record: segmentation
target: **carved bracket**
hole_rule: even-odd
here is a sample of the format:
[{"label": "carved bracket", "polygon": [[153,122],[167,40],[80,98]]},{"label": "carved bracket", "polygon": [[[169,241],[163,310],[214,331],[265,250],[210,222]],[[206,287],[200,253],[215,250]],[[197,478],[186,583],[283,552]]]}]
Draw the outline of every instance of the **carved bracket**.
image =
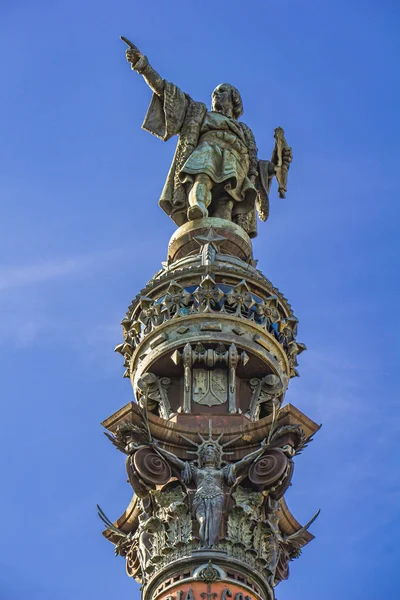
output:
[{"label": "carved bracket", "polygon": [[246,415],[251,421],[255,421],[259,419],[261,406],[263,404],[267,404],[268,412],[272,411],[273,402],[281,395],[284,390],[284,385],[280,378],[274,374],[270,374],[261,379],[257,378],[252,378],[249,382],[252,392],[252,397],[248,411]]},{"label": "carved bracket", "polygon": [[166,377],[160,378],[150,372],[146,373],[138,380],[136,394],[139,405],[143,407],[145,400],[147,401],[147,408],[150,410],[154,410],[154,408],[158,408],[160,418],[168,419],[172,413],[170,403],[168,397],[168,389],[171,383],[170,379]]}]

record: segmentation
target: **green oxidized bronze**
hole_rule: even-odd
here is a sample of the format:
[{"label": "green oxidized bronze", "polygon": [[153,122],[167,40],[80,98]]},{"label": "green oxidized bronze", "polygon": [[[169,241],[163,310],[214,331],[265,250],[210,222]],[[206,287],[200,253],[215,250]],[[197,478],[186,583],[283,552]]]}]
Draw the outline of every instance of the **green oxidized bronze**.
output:
[{"label": "green oxidized bronze", "polygon": [[275,129],[275,145],[270,162],[258,160],[255,138],[250,128],[238,119],[243,114],[243,105],[239,91],[232,85],[224,83],[216,87],[212,94],[212,108],[210,112],[203,103],[195,101],[175,85],[162,78],[150,65],[146,57],[127,38],[121,38],[130,46],[125,55],[135,71],[141,74],[154,93],[142,127],[164,141],[175,135],[179,136],[177,148],[159,203],[162,208],[179,226],[190,220],[200,219],[209,216],[231,220],[239,225],[252,237],[256,237],[256,209],[262,220],[266,220],[269,213],[269,191],[272,178],[277,177],[280,197],[285,197],[287,174],[292,157],[292,153],[286,142],[282,128]]},{"label": "green oxidized bronze", "polygon": [[[298,321],[284,295],[257,269],[250,238],[256,236],[256,213],[265,221],[269,211],[269,191],[273,176],[277,179],[279,197],[285,197],[291,153],[281,128],[275,130],[275,144],[270,162],[259,160],[253,132],[239,119],[243,111],[239,90],[228,84],[219,85],[213,92],[211,110],[162,78],[149,64],[147,58],[130,42],[123,38],[129,47],[125,55],[134,70],[141,74],[154,93],[142,127],[163,140],[178,135],[176,152],[159,203],[179,227],[170,240],[166,262],[133,299],[121,323],[123,341],[114,349],[123,356],[126,379],[130,379],[135,399],[103,421],[107,437],[126,457],[127,480],[134,492],[130,505],[113,524],[99,508],[99,515],[107,528],[103,535],[114,544],[116,554],[125,558],[127,574],[142,584],[143,600],[275,600],[274,587],[289,575],[289,562],[300,555],[302,548],[314,538],[307,530],[314,518],[302,528],[287,507],[284,496],[292,480],[295,459],[308,444],[319,427],[296,408],[283,402],[290,379],[297,376],[298,357],[307,347],[296,339]],[[185,584],[187,593],[178,587]]]}]

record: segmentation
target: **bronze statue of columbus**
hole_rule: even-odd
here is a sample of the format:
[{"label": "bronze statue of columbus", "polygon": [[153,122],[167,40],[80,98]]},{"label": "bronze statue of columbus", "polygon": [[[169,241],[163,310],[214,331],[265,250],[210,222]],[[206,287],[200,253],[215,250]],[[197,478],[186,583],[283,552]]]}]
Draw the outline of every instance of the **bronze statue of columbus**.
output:
[{"label": "bronze statue of columbus", "polygon": [[174,135],[179,136],[176,152],[159,201],[161,207],[179,227],[189,221],[211,216],[233,221],[240,226],[252,237],[257,236],[256,210],[262,220],[266,220],[269,212],[269,190],[272,178],[277,177],[280,197],[285,197],[287,174],[292,155],[280,127],[275,130],[275,146],[270,161],[258,160],[255,138],[250,128],[238,119],[243,114],[243,103],[239,92],[234,86],[225,83],[217,86],[212,93],[212,108],[209,112],[203,103],[195,101],[175,85],[162,78],[150,65],[147,58],[127,38],[120,38],[128,44],[126,58],[134,70],[141,74],[154,93],[142,127],[165,142]]}]

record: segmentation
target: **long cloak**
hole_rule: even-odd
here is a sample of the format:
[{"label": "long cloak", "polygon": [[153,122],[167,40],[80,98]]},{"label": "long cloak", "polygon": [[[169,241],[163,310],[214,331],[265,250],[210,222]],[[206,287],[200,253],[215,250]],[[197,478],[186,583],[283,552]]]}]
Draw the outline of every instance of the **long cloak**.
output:
[{"label": "long cloak", "polygon": [[[187,192],[179,177],[180,172],[184,164],[198,144],[202,122],[207,112],[207,108],[205,104],[195,101],[173,84],[165,80],[163,99],[154,93],[143,123],[142,128],[159,138],[166,141],[175,135],[179,135],[177,146],[159,201],[159,205],[172,219],[179,227],[187,221],[187,211],[188,205]],[[254,207],[247,213],[239,213],[234,217],[234,221],[246,230],[250,237],[255,237],[257,233],[256,220],[256,206],[262,220],[266,220],[268,213],[268,194],[271,177],[260,177],[258,170],[268,174],[268,161],[257,161],[257,149],[252,132],[244,123],[240,123],[246,139],[246,144],[249,150],[250,165],[249,174],[257,175],[255,184],[258,192],[258,196]],[[264,168],[258,169],[264,162]]]},{"label": "long cloak", "polygon": [[205,104],[193,100],[172,83],[165,82],[163,100],[154,93],[142,127],[165,142],[174,135],[179,135],[176,151],[159,200],[159,205],[173,220],[179,226],[187,222],[187,196],[184,186],[179,179],[179,171],[198,144],[201,124],[207,110]]}]

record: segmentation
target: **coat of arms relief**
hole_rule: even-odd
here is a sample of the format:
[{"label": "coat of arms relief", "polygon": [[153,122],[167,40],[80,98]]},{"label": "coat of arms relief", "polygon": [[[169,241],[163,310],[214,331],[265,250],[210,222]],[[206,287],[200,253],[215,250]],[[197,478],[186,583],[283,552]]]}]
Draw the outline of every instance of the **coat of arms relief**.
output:
[{"label": "coat of arms relief", "polygon": [[209,406],[209,407],[225,403],[228,399],[228,371],[224,369],[207,370],[195,368],[193,371],[193,401],[199,404]]}]

